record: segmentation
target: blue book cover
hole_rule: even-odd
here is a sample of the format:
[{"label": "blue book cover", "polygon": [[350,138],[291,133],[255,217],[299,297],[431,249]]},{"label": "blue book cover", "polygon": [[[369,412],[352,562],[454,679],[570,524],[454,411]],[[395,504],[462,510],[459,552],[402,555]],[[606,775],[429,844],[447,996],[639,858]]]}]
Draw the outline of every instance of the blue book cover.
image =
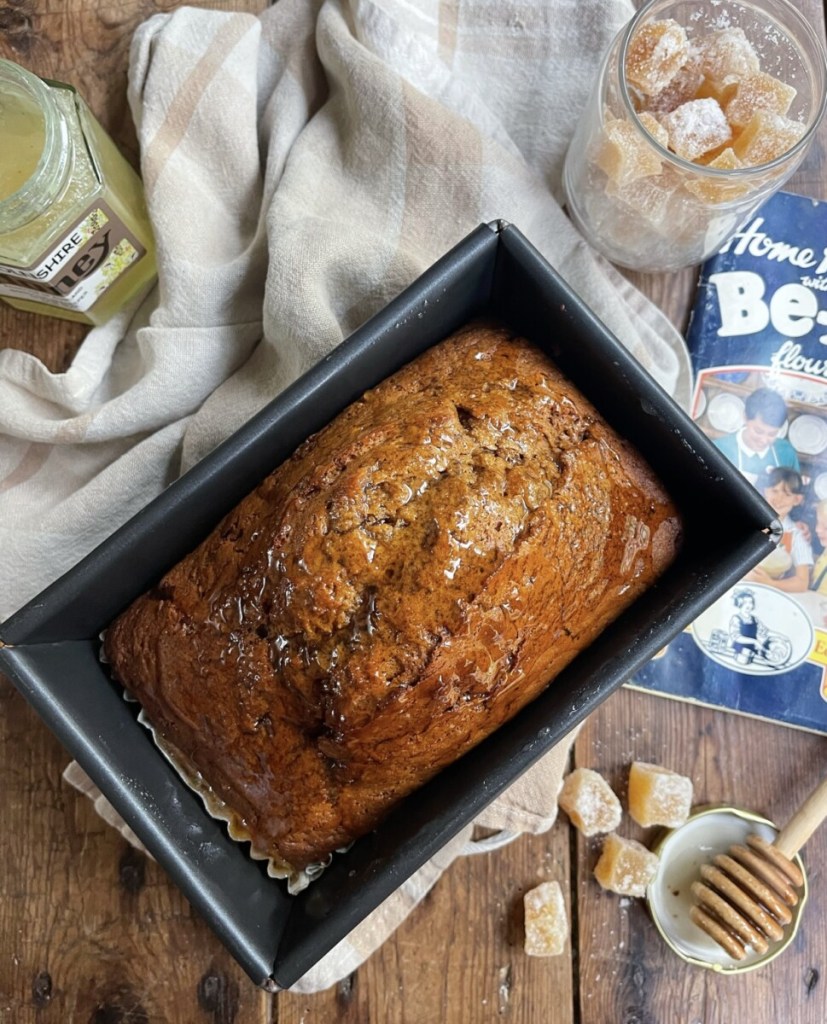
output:
[{"label": "blue book cover", "polygon": [[[782,191],[769,199],[718,253],[704,263],[686,338],[696,375],[691,413],[698,425],[766,498],[780,518],[784,532],[777,550],[720,599],[629,682],[633,687],[827,734],[827,204]],[[710,530],[715,529],[715,515],[710,510]]]}]

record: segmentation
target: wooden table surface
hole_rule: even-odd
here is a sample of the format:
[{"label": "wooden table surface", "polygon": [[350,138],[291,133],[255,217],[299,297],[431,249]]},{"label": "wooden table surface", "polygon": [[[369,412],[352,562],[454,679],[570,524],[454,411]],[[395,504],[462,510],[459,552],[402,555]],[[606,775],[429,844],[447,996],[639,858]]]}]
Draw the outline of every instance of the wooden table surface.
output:
[{"label": "wooden table surface", "polygon": [[[387,944],[346,981],[321,995],[268,995],[254,987],[156,864],[137,853],[97,817],[89,803],[60,781],[68,757],[6,680],[0,679],[0,1016],[2,1024],[282,1024],[471,1024],[499,1020],[551,1024],[823,1024],[827,1019],[827,878],[827,828],[806,846],[812,895],[800,933],[784,955],[760,971],[728,978],[684,964],[662,944],[641,903],[604,893],[591,876],[599,844],[579,837],[562,818],[545,836],[523,838],[496,853],[458,860]],[[572,763],[602,771],[623,795],[629,764],[635,759],[662,763],[694,779],[696,802],[735,802],[782,822],[818,779],[827,761],[827,738],[621,689],[589,719],[575,744]],[[151,13],[176,6],[173,0],[0,0],[0,55],[79,87],[103,122],[134,160],[136,147],[125,99],[126,51],[133,27]],[[565,955],[549,959],[529,959],[522,950],[521,896],[525,890],[548,878],[560,880],[570,908],[573,935]],[[0,345],[35,352],[54,372],[66,368],[85,333],[82,327],[1,308]],[[683,328],[696,275],[638,276],[637,283]],[[815,148],[789,187],[806,194],[827,199],[827,127],[824,123]],[[823,33],[824,15],[820,0],[796,0]],[[202,5],[258,11],[263,0],[216,1]],[[625,821],[624,834],[645,838]]]}]

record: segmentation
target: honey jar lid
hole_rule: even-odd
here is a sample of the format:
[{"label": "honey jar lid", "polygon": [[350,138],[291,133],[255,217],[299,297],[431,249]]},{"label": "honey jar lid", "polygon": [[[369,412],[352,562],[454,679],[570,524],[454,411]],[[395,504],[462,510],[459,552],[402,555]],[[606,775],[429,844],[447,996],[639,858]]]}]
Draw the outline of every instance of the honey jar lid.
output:
[{"label": "honey jar lid", "polygon": [[774,944],[762,955],[748,950],[745,959],[738,961],[731,957],[709,936],[690,919],[690,910],[694,902],[691,886],[700,876],[701,865],[710,863],[717,853],[726,853],[733,844],[743,844],[749,834],[756,834],[772,843],[779,831],[774,823],[752,812],[732,806],[717,805],[696,808],[685,824],[664,832],[652,846],[659,859],[658,872],[647,890],[647,905],[658,932],[669,947],[684,961],[725,974],[743,973],[763,966],[779,956],[795,938],[808,894],[807,876],[799,855],[793,858],[805,878],[798,904],[791,909],[792,921],[784,928],[784,938]]}]

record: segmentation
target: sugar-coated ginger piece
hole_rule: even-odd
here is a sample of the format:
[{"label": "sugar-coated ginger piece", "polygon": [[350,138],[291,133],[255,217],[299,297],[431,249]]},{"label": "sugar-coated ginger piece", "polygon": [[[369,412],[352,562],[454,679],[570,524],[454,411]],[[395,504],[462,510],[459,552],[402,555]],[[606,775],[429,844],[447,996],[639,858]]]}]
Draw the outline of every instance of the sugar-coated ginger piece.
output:
[{"label": "sugar-coated ginger piece", "polygon": [[737,157],[747,166],[756,166],[767,163],[784,154],[795,145],[805,132],[805,126],[801,123],[765,110],[757,110],[733,144],[733,149]]},{"label": "sugar-coated ginger piece", "polygon": [[637,761],[632,764],[629,776],[628,801],[629,812],[634,821],[645,827],[656,826],[677,827],[687,820],[692,805],[693,787],[691,779],[659,765]]},{"label": "sugar-coated ginger piece", "polygon": [[569,933],[569,928],[564,899],[559,881],[548,881],[541,884],[524,894],[525,933],[524,944],[525,952],[531,956],[554,956],[563,953]]},{"label": "sugar-coated ginger piece", "polygon": [[738,79],[731,79],[723,83],[719,83],[709,78],[703,77],[698,87],[696,94],[694,98],[698,99],[709,98],[715,99],[724,110],[734,96],[738,87]]},{"label": "sugar-coated ginger piece", "polygon": [[[716,178],[705,179],[700,177],[693,179],[689,179],[684,183],[686,188],[704,202],[720,203],[740,198],[748,192],[751,187],[749,183],[735,180],[720,180]],[[724,171],[736,170],[744,166],[730,145],[711,158],[702,158],[700,162],[712,169]]]},{"label": "sugar-coated ginger piece", "polygon": [[738,82],[734,96],[725,106],[725,113],[732,127],[745,127],[757,110],[764,110],[780,115],[786,115],[797,92],[795,88],[764,72],[759,72],[754,75],[745,77]]},{"label": "sugar-coated ginger piece", "polygon": [[579,831],[586,837],[614,831],[620,824],[622,813],[620,801],[604,777],[594,770],[586,768],[576,768],[566,777],[558,799],[559,805]]},{"label": "sugar-coated ginger piece", "polygon": [[738,79],[759,72],[760,62],[758,54],[741,27],[730,27],[703,36],[697,42],[702,72],[708,78],[720,85],[726,84],[728,80]]},{"label": "sugar-coated ginger piece", "polygon": [[678,155],[689,161],[694,161],[706,153],[727,143],[732,137],[730,127],[724,112],[714,99],[706,98],[687,102],[661,118],[661,122],[668,132],[670,148]]},{"label": "sugar-coated ginger piece", "polygon": [[628,83],[646,95],[654,95],[666,88],[687,60],[690,51],[686,30],[672,19],[662,19],[649,22],[641,26],[630,40],[625,59],[625,75]]},{"label": "sugar-coated ginger piece", "polygon": [[645,896],[648,887],[657,872],[658,857],[640,843],[634,840],[624,838],[612,833],[606,837],[600,857],[594,869],[595,878],[603,888],[620,895],[640,898]]},{"label": "sugar-coated ginger piece", "polygon": [[731,146],[727,146],[722,149],[712,154],[707,154],[698,161],[701,165],[720,170],[732,170],[740,168],[745,165],[739,160]]},{"label": "sugar-coated ginger piece", "polygon": [[638,114],[638,119],[641,124],[652,137],[664,148],[668,148],[669,144],[669,137],[667,129],[661,124],[653,114],[644,111]]},{"label": "sugar-coated ginger piece", "polygon": [[636,97],[636,109],[658,115],[668,113],[684,103],[697,97],[698,91],[702,84],[703,78],[698,61],[691,55],[688,60],[678,71],[667,86],[652,96],[644,96]]},{"label": "sugar-coated ginger piece", "polygon": [[644,135],[637,126],[626,120],[616,119],[605,122],[603,136],[595,158],[598,166],[606,173],[610,180],[620,185],[626,185],[639,178],[657,174],[661,168],[661,160],[652,149]]},{"label": "sugar-coated ginger piece", "polygon": [[675,195],[677,184],[675,179],[665,174],[661,174],[654,176],[641,178],[622,187],[609,183],[606,188],[607,194],[625,204],[637,216],[629,218],[626,226],[632,235],[639,233],[637,217],[641,217],[654,226],[664,226],[669,216],[670,202]]}]

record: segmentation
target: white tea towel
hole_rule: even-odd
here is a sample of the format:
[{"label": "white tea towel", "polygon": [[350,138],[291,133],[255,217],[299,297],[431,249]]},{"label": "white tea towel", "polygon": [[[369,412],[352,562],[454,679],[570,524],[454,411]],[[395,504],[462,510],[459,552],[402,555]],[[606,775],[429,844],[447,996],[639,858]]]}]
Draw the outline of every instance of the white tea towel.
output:
[{"label": "white tea towel", "polygon": [[[135,34],[131,51],[130,100],[138,131],[147,197],[158,246],[160,282],[143,303],[90,332],[67,372],[53,375],[33,357],[10,349],[0,352],[0,619],[9,614],[69,567],[381,307],[479,223],[503,218],[519,227],[663,385],[685,405],[691,379],[682,339],[664,316],[584,244],[559,207],[564,151],[608,43],[633,11],[628,0],[502,0],[496,4],[457,0],[281,0],[260,16],[185,8],[149,19]],[[501,828],[535,831],[551,826],[568,745],[563,744],[484,816]],[[409,895],[373,923],[370,942],[354,941],[345,956],[314,969],[301,985],[307,990],[331,984],[396,925],[416,898]]]}]

